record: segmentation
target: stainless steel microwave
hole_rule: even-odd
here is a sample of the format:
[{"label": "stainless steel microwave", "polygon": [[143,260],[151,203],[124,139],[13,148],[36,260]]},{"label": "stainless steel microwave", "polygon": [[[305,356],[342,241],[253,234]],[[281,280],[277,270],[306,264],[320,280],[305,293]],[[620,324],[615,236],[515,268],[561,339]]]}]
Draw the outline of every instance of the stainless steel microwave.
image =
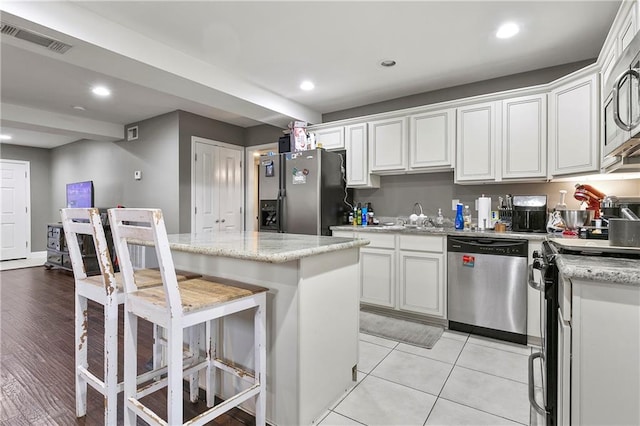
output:
[{"label": "stainless steel microwave", "polygon": [[605,87],[610,92],[604,104],[604,153],[606,157],[624,157],[640,155],[640,32],[632,40],[613,67]]}]

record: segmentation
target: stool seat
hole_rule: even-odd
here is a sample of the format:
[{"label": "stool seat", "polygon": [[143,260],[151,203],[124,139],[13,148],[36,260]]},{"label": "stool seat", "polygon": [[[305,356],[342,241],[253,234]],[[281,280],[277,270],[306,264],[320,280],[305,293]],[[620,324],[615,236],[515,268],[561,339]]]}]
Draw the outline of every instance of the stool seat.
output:
[{"label": "stool seat", "polygon": [[[269,289],[258,286],[250,286],[245,284],[243,288],[217,282],[216,278],[207,277],[187,280],[180,282],[179,292],[182,303],[183,311],[188,312],[210,307],[244,297],[267,291]],[[160,286],[140,289],[139,285],[139,290],[130,294],[130,298],[137,298],[156,306],[166,308],[167,302],[164,289]]]},{"label": "stool seat", "polygon": [[[159,269],[150,269],[141,269],[134,271],[134,276],[136,283],[139,288],[143,288],[153,286],[162,285],[162,278]],[[183,271],[176,270],[176,277],[178,282],[200,277],[201,275],[199,274]],[[86,283],[96,285],[101,287],[104,286],[103,277],[99,275],[88,277],[84,280]],[[116,282],[118,291],[123,291],[123,280],[121,272],[116,272],[114,275]]]}]

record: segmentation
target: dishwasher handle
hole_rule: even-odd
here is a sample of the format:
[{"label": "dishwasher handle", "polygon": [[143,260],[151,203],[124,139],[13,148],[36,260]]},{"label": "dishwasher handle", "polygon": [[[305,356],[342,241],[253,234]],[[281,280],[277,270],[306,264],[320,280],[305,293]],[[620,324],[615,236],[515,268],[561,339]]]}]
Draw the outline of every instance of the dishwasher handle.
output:
[{"label": "dishwasher handle", "polygon": [[531,405],[540,415],[548,415],[549,413],[545,408],[540,406],[537,402],[535,398],[534,368],[534,360],[543,356],[542,352],[537,352],[530,355],[528,359],[528,398]]}]

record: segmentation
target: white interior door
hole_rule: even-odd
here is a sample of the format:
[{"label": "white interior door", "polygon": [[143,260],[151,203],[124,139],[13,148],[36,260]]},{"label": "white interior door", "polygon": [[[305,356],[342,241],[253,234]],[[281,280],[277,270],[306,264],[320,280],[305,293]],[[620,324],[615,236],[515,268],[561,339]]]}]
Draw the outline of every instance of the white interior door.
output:
[{"label": "white interior door", "polygon": [[242,230],[242,174],[241,161],[242,153],[241,151],[219,147],[218,163],[219,191],[219,202],[220,230],[237,231]]},{"label": "white interior door", "polygon": [[218,198],[217,169],[216,165],[217,161],[216,155],[217,151],[215,146],[204,143],[196,142],[194,151],[195,153],[194,157],[195,181],[194,213],[195,220],[191,229],[197,233],[206,233],[218,231]]},{"label": "white interior door", "polygon": [[194,154],[192,168],[192,201],[193,205],[192,232],[199,233],[217,232],[221,230],[229,230],[238,231],[243,229],[242,220],[244,196],[243,187],[242,158],[243,148],[231,145],[192,136],[192,145]]},{"label": "white interior door", "polygon": [[1,249],[0,260],[26,258],[28,253],[29,231],[30,222],[28,209],[29,187],[28,163],[3,160],[0,163],[1,182],[0,187],[0,208],[1,212],[0,227],[0,241]]}]

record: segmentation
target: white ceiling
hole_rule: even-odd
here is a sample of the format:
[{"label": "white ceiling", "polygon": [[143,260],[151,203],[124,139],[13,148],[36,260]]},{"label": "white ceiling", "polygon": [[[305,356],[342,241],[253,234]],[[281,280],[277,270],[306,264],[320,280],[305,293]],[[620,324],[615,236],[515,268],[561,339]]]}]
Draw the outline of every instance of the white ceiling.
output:
[{"label": "white ceiling", "polygon": [[[292,119],[319,122],[322,114],[404,96],[597,57],[619,6],[620,1],[430,1],[278,2],[160,1],[43,2],[3,1],[0,5],[2,21],[49,36],[74,45],[65,55],[7,36],[1,36],[1,70],[2,133],[15,132],[11,143],[49,148],[83,138],[114,141],[122,137],[122,125],[180,109],[245,127],[265,123],[283,127]],[[510,40],[499,40],[493,35],[500,24],[506,21],[518,22],[522,31]],[[100,81],[113,89],[110,99],[94,99],[88,89]],[[312,79],[317,88],[307,93],[297,87],[303,79]],[[378,66],[384,58],[398,61],[393,69]],[[85,107],[84,112],[72,108],[75,104]]]}]

